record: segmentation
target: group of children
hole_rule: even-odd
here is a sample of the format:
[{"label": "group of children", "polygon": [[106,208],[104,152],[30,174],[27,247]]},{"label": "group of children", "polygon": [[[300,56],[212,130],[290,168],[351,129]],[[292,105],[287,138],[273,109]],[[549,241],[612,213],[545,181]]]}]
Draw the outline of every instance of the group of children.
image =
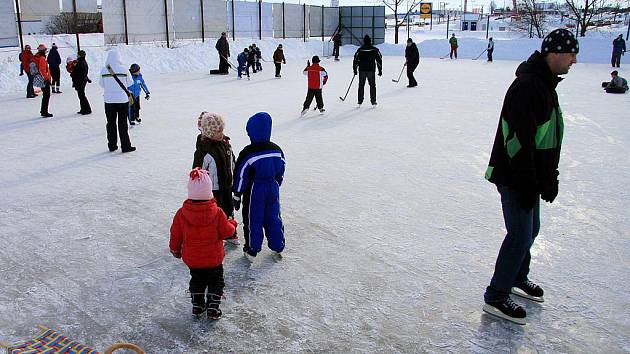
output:
[{"label": "group of children", "polygon": [[248,79],[250,79],[249,70],[250,66],[252,68],[252,72],[255,73],[258,71],[262,71],[262,63],[261,65],[262,55],[260,49],[255,45],[257,44],[252,44],[241,53],[237,56],[238,66],[237,70],[239,80],[242,76],[242,73],[245,72]]},{"label": "group of children", "polygon": [[243,249],[244,255],[251,263],[261,250],[263,237],[267,238],[269,248],[274,252],[274,257],[280,258],[285,246],[284,229],[280,211],[279,190],[282,185],[285,167],[284,155],[280,147],[271,141],[272,118],[268,113],[260,112],[249,118],[246,128],[251,143],[243,149],[235,161],[229,137],[224,135],[225,122],[222,116],[215,113],[202,112],[197,123],[200,133],[197,137],[192,170],[189,174],[188,187],[188,197],[176,214],[170,229],[170,251],[174,257],[182,259],[189,268],[191,277],[189,287],[192,300],[192,315],[201,316],[205,311],[209,319],[216,320],[221,317],[220,304],[225,284],[223,278],[224,240],[238,245],[237,223],[234,219],[234,210],[239,210],[242,204],[244,242]]}]

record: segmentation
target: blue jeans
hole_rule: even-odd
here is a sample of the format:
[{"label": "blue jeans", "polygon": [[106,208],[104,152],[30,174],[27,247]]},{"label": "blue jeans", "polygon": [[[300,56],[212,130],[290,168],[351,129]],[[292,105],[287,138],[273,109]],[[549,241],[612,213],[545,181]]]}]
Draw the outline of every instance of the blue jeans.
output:
[{"label": "blue jeans", "polygon": [[496,302],[505,300],[509,295],[513,286],[527,280],[531,258],[530,249],[540,229],[540,198],[537,199],[532,210],[527,211],[520,206],[518,199],[518,192],[510,187],[497,185],[498,190],[501,196],[503,215],[507,233],[498,254],[493,277],[484,295],[485,302]]}]

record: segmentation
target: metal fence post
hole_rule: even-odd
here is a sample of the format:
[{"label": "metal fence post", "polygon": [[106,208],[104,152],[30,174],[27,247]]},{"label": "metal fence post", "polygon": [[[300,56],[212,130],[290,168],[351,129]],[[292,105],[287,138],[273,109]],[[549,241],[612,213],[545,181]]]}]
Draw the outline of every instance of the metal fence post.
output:
[{"label": "metal fence post", "polygon": [[447,12],[447,27],[446,36],[447,40],[449,38],[448,33],[449,33],[450,17],[450,12]]},{"label": "metal fence post", "polygon": [[233,39],[235,42],[235,11],[234,0],[231,1],[232,15],[232,25]]},{"label": "metal fence post", "polygon": [[200,0],[201,21],[201,25],[202,43],[206,42],[205,41],[205,31],[204,12],[204,4],[203,0]]},{"label": "metal fence post", "polygon": [[321,13],[322,19],[321,24],[322,28],[321,33],[322,38],[322,42],[324,42],[324,35],[325,37],[324,28],[324,5],[321,6],[322,11]]},{"label": "metal fence post", "polygon": [[259,30],[259,39],[262,40],[262,0],[259,0],[258,3],[258,10]]},{"label": "metal fence post", "polygon": [[124,22],[125,40],[126,45],[130,44],[129,43],[128,34],[127,12],[126,5],[126,0],[123,0],[123,10]]},{"label": "metal fence post", "polygon": [[285,4],[286,3],[282,2],[282,33],[283,39],[286,39],[285,28]]},{"label": "metal fence post", "polygon": [[80,43],[78,27],[77,9],[76,4],[76,0],[72,0],[73,10],[73,29],[75,33],[76,40],[77,52],[80,50]]},{"label": "metal fence post", "polygon": [[303,7],[303,41],[306,42],[306,5],[304,2]]},{"label": "metal fence post", "polygon": [[166,36],[167,48],[170,48],[170,44],[168,20],[168,11],[167,6],[168,8],[167,1],[168,0],[164,0],[165,21]]},{"label": "metal fence post", "polygon": [[19,36],[21,51],[23,51],[24,50],[23,35],[22,29],[21,14],[19,3],[19,0],[15,0],[16,11],[17,17],[18,26]]}]

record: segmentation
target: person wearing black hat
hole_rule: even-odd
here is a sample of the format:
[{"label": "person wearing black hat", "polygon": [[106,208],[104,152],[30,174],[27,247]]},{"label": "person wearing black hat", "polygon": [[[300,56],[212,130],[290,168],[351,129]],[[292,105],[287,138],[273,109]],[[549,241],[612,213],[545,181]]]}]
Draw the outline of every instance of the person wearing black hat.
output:
[{"label": "person wearing black hat", "polygon": [[564,126],[555,86],[562,80],[557,76],[567,74],[579,51],[578,42],[571,32],[564,29],[555,29],[543,40],[540,52],[536,50],[526,62],[521,63],[516,71],[516,77],[506,93],[488,167],[484,177],[496,185],[501,198],[503,216],[507,232],[499,251],[492,279],[484,294],[484,312],[520,324],[525,324],[526,311],[509,297],[511,293],[527,299],[539,302],[543,301],[543,289],[528,278],[531,258],[530,249],[540,229],[540,199],[552,203],[558,194],[558,168]]},{"label": "person wearing black hat", "polygon": [[620,34],[613,42],[613,49],[611,61],[612,67],[616,67],[619,68],[620,66],[621,56],[625,54],[626,48],[626,44],[624,39],[623,38],[623,34]]},{"label": "person wearing black hat", "polygon": [[60,75],[61,71],[60,68],[61,62],[61,58],[59,54],[57,44],[53,43],[50,51],[47,57],[47,60],[51,74],[52,78],[51,85],[52,93],[62,93],[59,88],[60,88]]},{"label": "person wearing black hat", "polygon": [[382,77],[382,56],[379,50],[373,46],[369,35],[365,35],[364,40],[364,44],[355,52],[353,63],[353,69],[355,77],[359,73],[358,104],[361,105],[364,98],[364,90],[366,78],[368,80],[370,88],[370,99],[373,106],[377,105],[376,96],[376,89],[375,72],[378,67],[378,75]]},{"label": "person wearing black hat", "polygon": [[416,45],[411,38],[408,38],[405,53],[407,71],[407,75],[409,82],[407,87],[411,88],[417,86],[417,82],[413,74],[419,63],[419,53],[418,49]]},{"label": "person wearing black hat", "polygon": [[74,89],[76,90],[80,103],[80,110],[76,113],[83,115],[87,115],[92,113],[91,107],[85,93],[87,83],[92,83],[88,76],[89,68],[86,59],[86,52],[80,49],[77,54],[77,59],[71,74]]},{"label": "person wearing black hat", "polygon": [[312,56],[312,65],[307,60],[307,65],[303,72],[307,76],[308,86],[307,95],[303,105],[302,115],[307,113],[314,97],[316,99],[317,107],[321,113],[325,112],[322,94],[322,88],[327,83],[328,75],[325,69],[319,65],[320,61],[319,56]]},{"label": "person wearing black hat", "polygon": [[222,32],[221,37],[217,41],[215,47],[218,52],[219,56],[219,69],[214,71],[214,69],[209,72],[212,74],[216,74],[223,75],[228,74],[228,70],[230,65],[228,62],[228,58],[230,57],[229,44],[227,40],[227,36],[225,32]]}]

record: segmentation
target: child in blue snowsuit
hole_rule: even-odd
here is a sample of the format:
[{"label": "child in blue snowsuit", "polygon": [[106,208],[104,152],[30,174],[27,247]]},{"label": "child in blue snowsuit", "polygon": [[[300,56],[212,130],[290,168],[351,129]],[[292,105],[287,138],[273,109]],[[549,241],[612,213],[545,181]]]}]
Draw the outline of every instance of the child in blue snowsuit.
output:
[{"label": "child in blue snowsuit", "polygon": [[239,154],[234,172],[233,184],[234,202],[235,209],[239,210],[242,196],[243,209],[242,213],[245,244],[243,249],[245,254],[250,261],[262,250],[263,232],[267,239],[268,247],[278,255],[283,251],[285,246],[284,229],[280,211],[279,190],[282,183],[285,166],[284,154],[279,146],[270,141],[272,125],[272,120],[269,114],[265,112],[260,112],[249,118],[246,129],[251,141]]},{"label": "child in blue snowsuit", "polygon": [[249,80],[250,75],[249,74],[249,70],[247,64],[247,62],[249,54],[249,49],[245,47],[244,51],[237,56],[238,66],[237,70],[238,72],[238,78],[240,79],[242,76],[242,72],[245,71]]},{"label": "child in blue snowsuit", "polygon": [[142,75],[140,72],[140,66],[137,64],[132,64],[129,70],[131,74],[133,80],[133,84],[128,87],[129,91],[133,94],[134,98],[134,102],[129,108],[129,114],[128,114],[130,125],[135,125],[136,120],[139,124],[141,121],[139,114],[140,108],[140,94],[143,89],[145,93],[145,99],[149,101],[150,93],[148,88],[146,85]]}]

